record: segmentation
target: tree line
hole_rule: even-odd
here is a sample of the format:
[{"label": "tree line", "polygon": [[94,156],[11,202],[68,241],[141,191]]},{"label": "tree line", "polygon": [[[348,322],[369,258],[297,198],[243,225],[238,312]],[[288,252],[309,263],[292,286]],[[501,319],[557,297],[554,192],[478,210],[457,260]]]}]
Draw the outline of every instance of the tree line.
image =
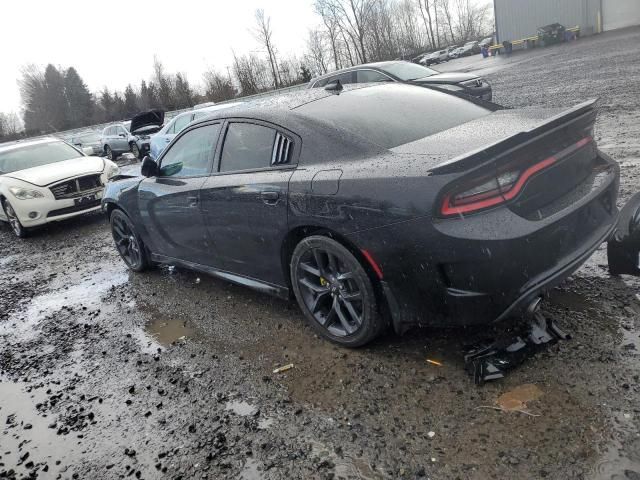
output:
[{"label": "tree line", "polygon": [[0,140],[14,138],[20,135],[46,133],[126,119],[141,111],[158,108],[168,111],[189,108],[196,104],[209,101],[218,102],[306,82],[316,75],[362,63],[402,58],[409,59],[420,53],[478,38],[492,31],[489,6],[473,0],[315,0],[314,8],[319,20],[318,26],[309,30],[303,55],[281,56],[275,41],[270,17],[261,8],[255,12],[254,27],[249,29],[262,49],[261,53],[233,54],[233,64],[223,72],[213,68],[204,72],[199,89],[193,88],[184,74],[167,72],[160,60],[154,57],[152,77],[136,85],[130,84],[122,91],[111,91],[106,87],[92,94],[74,67],[63,68],[49,64],[43,69],[33,65],[23,68],[19,84],[23,108],[22,123],[16,114],[0,114]]}]

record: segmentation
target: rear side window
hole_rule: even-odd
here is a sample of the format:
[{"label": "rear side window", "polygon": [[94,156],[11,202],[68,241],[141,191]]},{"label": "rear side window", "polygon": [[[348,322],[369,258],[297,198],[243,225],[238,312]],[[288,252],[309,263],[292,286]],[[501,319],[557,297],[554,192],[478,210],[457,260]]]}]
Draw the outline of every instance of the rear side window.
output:
[{"label": "rear side window", "polygon": [[162,158],[161,163],[160,176],[167,177],[169,176],[176,177],[201,176],[209,174],[209,164],[213,156],[220,129],[220,124],[215,124],[196,128],[187,132],[177,140]]},{"label": "rear side window", "polygon": [[221,157],[220,170],[222,172],[241,170],[248,170],[269,167],[271,164],[276,131],[271,128],[260,125],[248,123],[231,123],[227,131]]},{"label": "rear side window", "polygon": [[492,113],[489,109],[449,94],[425,88],[397,83],[376,85],[329,96],[297,107],[296,111],[332,125],[336,128],[346,130],[384,148],[389,149],[423,138]]},{"label": "rear side window", "polygon": [[183,130],[191,121],[191,114],[187,115],[185,115],[176,119],[172,128],[170,132],[167,133],[174,133],[176,134]]}]

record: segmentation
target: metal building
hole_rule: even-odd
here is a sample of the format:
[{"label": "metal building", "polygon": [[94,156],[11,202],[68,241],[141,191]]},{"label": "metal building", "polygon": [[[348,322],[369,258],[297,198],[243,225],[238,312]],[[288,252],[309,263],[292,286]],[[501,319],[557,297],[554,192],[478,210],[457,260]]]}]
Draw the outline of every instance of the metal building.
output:
[{"label": "metal building", "polygon": [[494,0],[494,5],[497,43],[507,40],[512,41],[530,37],[536,34],[538,27],[558,22],[566,27],[580,26],[581,34],[586,35],[634,25],[640,25],[640,0]]}]

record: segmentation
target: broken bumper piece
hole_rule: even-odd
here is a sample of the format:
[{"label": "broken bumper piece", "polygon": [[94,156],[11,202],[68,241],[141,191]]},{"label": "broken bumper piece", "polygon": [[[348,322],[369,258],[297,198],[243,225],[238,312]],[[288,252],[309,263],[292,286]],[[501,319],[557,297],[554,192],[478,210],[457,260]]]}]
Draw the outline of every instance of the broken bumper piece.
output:
[{"label": "broken bumper piece", "polygon": [[570,335],[561,330],[551,319],[546,319],[540,312],[536,312],[529,319],[527,323],[527,335],[518,336],[508,341],[494,342],[471,346],[466,349],[464,358],[466,371],[472,375],[476,385],[481,385],[486,382],[503,378],[507,371],[519,365],[527,358],[533,355],[546,344],[553,343],[560,339],[565,340],[570,339]]}]

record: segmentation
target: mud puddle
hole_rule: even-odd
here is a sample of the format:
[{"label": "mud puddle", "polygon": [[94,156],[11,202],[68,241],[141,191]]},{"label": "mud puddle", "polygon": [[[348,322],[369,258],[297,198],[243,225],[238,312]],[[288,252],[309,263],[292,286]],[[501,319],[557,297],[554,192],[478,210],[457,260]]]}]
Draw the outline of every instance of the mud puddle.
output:
[{"label": "mud puddle", "polygon": [[188,339],[187,338],[194,336],[194,330],[188,326],[184,320],[162,316],[154,316],[144,327],[145,332],[160,344],[164,346],[168,346],[175,342]]},{"label": "mud puddle", "polygon": [[66,275],[62,278],[56,278],[48,289],[50,291],[35,296],[26,303],[23,308],[13,313],[6,322],[0,325],[0,336],[10,334],[14,337],[18,334],[23,340],[35,336],[37,325],[45,318],[63,309],[71,309],[79,307],[84,310],[99,306],[102,301],[101,296],[113,287],[121,285],[128,281],[128,272],[121,266],[106,269],[102,267],[91,273],[76,279],[73,275]]},{"label": "mud puddle", "polygon": [[308,440],[311,447],[311,456],[316,458],[321,461],[328,461],[334,465],[334,473],[337,478],[353,478],[361,480],[376,480],[384,477],[382,474],[374,470],[366,460],[360,457],[343,454],[341,449],[338,449],[339,455],[335,449],[315,440]]},{"label": "mud puddle", "polygon": [[4,465],[13,465],[16,472],[38,470],[49,473],[50,478],[54,478],[65,470],[61,465],[74,464],[80,457],[80,453],[77,449],[78,440],[68,436],[60,436],[56,434],[55,423],[55,416],[38,412],[38,407],[46,402],[46,394],[39,390],[26,391],[23,384],[0,380],[0,416],[3,426],[0,432],[1,458]]},{"label": "mud puddle", "polygon": [[509,411],[523,410],[527,408],[528,402],[534,401],[541,397],[543,393],[541,389],[535,385],[531,384],[525,384],[514,388],[506,392],[498,397],[497,402],[498,406],[504,410]]}]

